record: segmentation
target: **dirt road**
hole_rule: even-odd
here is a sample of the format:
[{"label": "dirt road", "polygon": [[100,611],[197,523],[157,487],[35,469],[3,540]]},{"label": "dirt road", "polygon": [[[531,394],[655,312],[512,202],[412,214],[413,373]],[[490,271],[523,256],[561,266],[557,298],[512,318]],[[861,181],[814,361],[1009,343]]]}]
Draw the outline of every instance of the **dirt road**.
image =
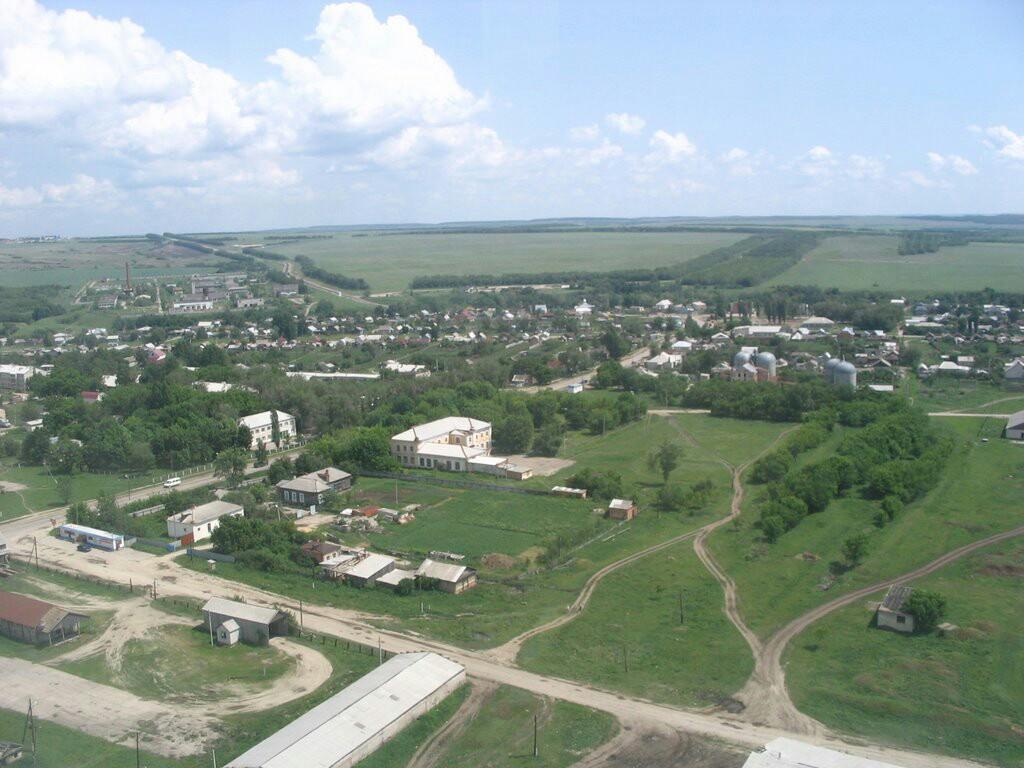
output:
[{"label": "dirt road", "polygon": [[485,681],[473,681],[468,696],[456,713],[423,744],[419,747],[405,768],[435,768],[440,762],[453,742],[460,736],[497,689],[498,685]]},{"label": "dirt road", "polygon": [[959,559],[991,545],[1024,535],[1024,525],[1012,530],[996,534],[953,550],[927,564],[892,579],[887,579],[849,593],[817,607],[790,622],[767,641],[758,657],[754,672],[738,696],[747,706],[746,714],[759,722],[773,722],[772,718],[780,700],[790,701],[786,685],[782,657],[789,642],[814,623],[837,610],[863,599],[892,585],[906,583],[931,574]]},{"label": "dirt road", "polygon": [[282,271],[286,274],[316,287],[326,292],[351,301],[371,307],[387,306],[369,299],[357,294],[343,291],[335,287],[312,278],[303,274],[300,268],[292,261],[284,262]]}]

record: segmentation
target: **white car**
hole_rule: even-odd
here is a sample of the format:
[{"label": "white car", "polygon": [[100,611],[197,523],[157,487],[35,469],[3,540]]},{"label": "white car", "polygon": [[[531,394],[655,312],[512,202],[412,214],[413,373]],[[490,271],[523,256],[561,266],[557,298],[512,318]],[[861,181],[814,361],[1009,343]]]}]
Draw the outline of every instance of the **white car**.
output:
[{"label": "white car", "polygon": [[168,488],[172,488],[177,486],[181,484],[182,480],[180,477],[172,477],[165,480],[162,487]]}]

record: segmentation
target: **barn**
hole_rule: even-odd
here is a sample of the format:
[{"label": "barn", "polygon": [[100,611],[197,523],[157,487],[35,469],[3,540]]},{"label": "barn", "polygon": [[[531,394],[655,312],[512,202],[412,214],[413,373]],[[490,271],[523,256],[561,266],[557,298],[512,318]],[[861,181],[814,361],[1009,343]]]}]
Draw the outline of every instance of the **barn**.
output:
[{"label": "barn", "polygon": [[[203,607],[204,621],[210,634],[233,636],[242,642],[253,645],[267,645],[271,637],[288,635],[289,619],[287,614],[276,609],[252,605],[214,596]],[[221,632],[222,627],[226,627],[226,632]],[[229,622],[235,623],[236,627],[232,627]]]},{"label": "barn", "polygon": [[397,655],[286,726],[228,764],[227,768],[348,768],[370,754],[412,722],[438,704],[466,681],[463,667],[437,654],[424,652]]},{"label": "barn", "polygon": [[15,593],[0,591],[0,634],[21,642],[39,645],[52,645],[79,634],[81,622],[89,617],[83,614],[64,609],[50,603]]}]

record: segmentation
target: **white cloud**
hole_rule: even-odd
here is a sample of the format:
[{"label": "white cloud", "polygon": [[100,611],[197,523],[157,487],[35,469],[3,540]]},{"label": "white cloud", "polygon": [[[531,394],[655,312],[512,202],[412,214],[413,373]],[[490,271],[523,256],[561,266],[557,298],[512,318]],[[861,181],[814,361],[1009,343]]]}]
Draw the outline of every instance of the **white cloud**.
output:
[{"label": "white cloud", "polygon": [[677,163],[696,154],[698,149],[683,132],[672,133],[658,129],[650,139],[650,146],[652,150],[646,157],[647,162],[660,163]]},{"label": "white cloud", "polygon": [[844,172],[850,178],[859,180],[864,179],[880,179],[884,174],[885,168],[885,164],[882,160],[873,157],[856,154],[852,154],[846,160]]},{"label": "white cloud", "polygon": [[985,134],[991,138],[993,142],[987,142],[989,146],[996,150],[998,156],[1017,161],[1024,161],[1024,134],[1018,134],[1011,130],[1005,125],[987,127]]},{"label": "white cloud", "polygon": [[817,145],[806,152],[799,160],[797,166],[802,174],[812,177],[830,176],[837,162],[832,153],[826,146]]},{"label": "white cloud", "polygon": [[581,126],[574,127],[570,129],[570,137],[573,141],[584,142],[596,141],[600,137],[601,131],[597,124]]},{"label": "white cloud", "polygon": [[606,115],[605,120],[607,124],[625,134],[636,135],[642,132],[646,125],[646,121],[642,117],[623,112],[624,113],[610,113]]},{"label": "white cloud", "polygon": [[977,174],[978,170],[970,161],[963,157],[955,154],[944,155],[931,151],[927,153],[928,161],[933,170],[938,171],[950,170],[960,175],[964,176]]},{"label": "white cloud", "polygon": [[106,180],[98,180],[88,175],[80,174],[67,184],[55,184],[49,183],[38,186],[16,187],[8,187],[0,184],[0,209],[33,206],[45,204],[63,204],[94,203],[98,197],[112,197],[115,193],[114,185]]},{"label": "white cloud", "polygon": [[730,174],[738,176],[751,176],[755,174],[759,160],[751,155],[748,151],[738,147],[733,147],[720,156],[721,162],[725,164]]}]

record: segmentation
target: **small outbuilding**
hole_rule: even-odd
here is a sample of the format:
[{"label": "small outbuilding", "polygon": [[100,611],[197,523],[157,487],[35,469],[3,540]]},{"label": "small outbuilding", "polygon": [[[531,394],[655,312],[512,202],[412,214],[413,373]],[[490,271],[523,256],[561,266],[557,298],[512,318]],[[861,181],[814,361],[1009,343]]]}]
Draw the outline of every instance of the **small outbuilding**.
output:
[{"label": "small outbuilding", "polygon": [[910,614],[903,610],[903,606],[914,590],[910,586],[893,585],[888,590],[882,602],[878,607],[876,615],[876,624],[879,629],[888,629],[904,633],[914,633],[914,617]]},{"label": "small outbuilding", "polygon": [[239,602],[218,597],[213,597],[203,607],[204,621],[209,632],[219,636],[221,627],[230,621],[237,626],[238,641],[253,645],[267,645],[271,637],[288,635],[289,619],[287,614],[274,608],[268,608]]},{"label": "small outbuilding", "polygon": [[1007,439],[1018,440],[1024,440],[1024,410],[1021,410],[1008,417],[1004,434]]},{"label": "small outbuilding", "polygon": [[82,621],[88,618],[85,614],[74,612],[47,602],[16,593],[0,591],[0,634],[20,642],[42,645],[53,645],[80,634]]},{"label": "small outbuilding", "polygon": [[454,594],[459,594],[477,585],[477,574],[475,569],[466,566],[436,562],[426,558],[415,572],[416,578],[430,580],[437,585],[438,590]]},{"label": "small outbuilding", "polygon": [[899,768],[892,764],[857,756],[783,737],[775,739],[756,751],[750,753],[742,768]]},{"label": "small outbuilding", "polygon": [[232,646],[238,643],[240,638],[240,627],[236,621],[232,619],[228,619],[219,626],[216,631],[216,641],[218,645],[225,646]]},{"label": "small outbuilding", "polygon": [[636,504],[633,500],[619,499],[612,499],[607,508],[605,515],[607,519],[628,521],[634,519],[638,513],[638,509]]}]

